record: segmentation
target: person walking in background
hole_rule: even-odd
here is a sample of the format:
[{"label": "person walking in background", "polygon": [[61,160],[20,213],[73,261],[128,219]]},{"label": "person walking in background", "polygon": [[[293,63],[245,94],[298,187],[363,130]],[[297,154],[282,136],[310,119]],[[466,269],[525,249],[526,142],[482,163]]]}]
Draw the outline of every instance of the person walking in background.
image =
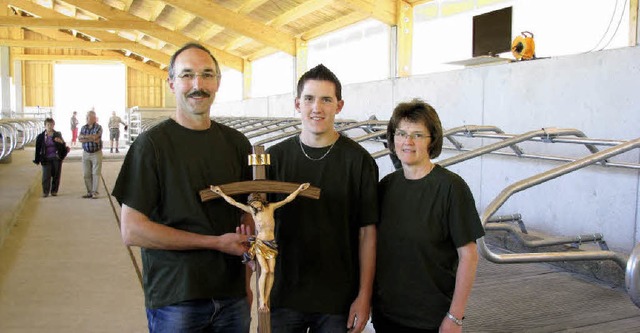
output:
[{"label": "person walking in background", "polygon": [[42,183],[43,197],[48,197],[50,193],[53,196],[57,196],[59,188],[61,176],[62,160],[66,157],[68,150],[60,132],[54,130],[55,122],[52,118],[46,118],[44,124],[46,129],[36,137],[35,157],[33,163],[42,165]]},{"label": "person walking in background", "polygon": [[172,117],[143,132],[130,147],[113,190],[113,195],[121,205],[121,231],[124,244],[140,247],[143,266],[143,285],[149,332],[153,333],[170,332],[213,332],[248,333],[250,328],[250,301],[252,297],[241,255],[248,250],[248,231],[240,225],[243,212],[221,200],[201,203],[198,191],[214,185],[251,180],[251,170],[246,161],[252,149],[248,139],[236,130],[211,120],[211,108],[220,85],[221,73],[218,63],[209,50],[199,44],[186,44],[170,57],[168,84],[176,99],[176,111]]},{"label": "person walking in background", "polygon": [[124,130],[127,131],[127,124],[123,122],[121,118],[117,116],[115,111],[113,111],[108,123],[110,134],[110,153],[114,153],[114,142],[115,144],[115,152],[119,154],[119,140],[120,132],[119,128],[120,124],[124,125]]},{"label": "person walking in background", "polygon": [[[271,320],[273,332],[306,332],[309,327],[312,332],[361,332],[369,319],[371,295],[375,265],[376,224],[378,220],[377,197],[378,168],[373,158],[362,146],[337,132],[334,127],[335,117],[343,108],[340,80],[326,66],[319,65],[304,74],[298,81],[295,108],[301,115],[302,131],[300,135],[288,139],[269,148],[270,158],[269,179],[297,183],[310,183],[323,191],[319,200],[299,198],[276,211],[276,239],[279,249],[271,300]],[[285,195],[279,194],[269,201],[282,201]]]},{"label": "person walking in background", "polygon": [[73,114],[70,120],[70,126],[72,134],[72,138],[71,143],[72,146],[76,146],[77,142],[78,134],[78,128],[79,122],[77,118],[77,112],[73,110]]},{"label": "person walking in background", "polygon": [[84,179],[87,192],[82,198],[98,198],[99,193],[98,191],[99,183],[101,176],[101,169],[103,156],[102,151],[102,127],[95,121],[97,120],[95,111],[92,110],[87,112],[87,124],[82,126],[78,140],[82,143],[83,153],[82,158]]},{"label": "person walking in background", "polygon": [[374,286],[372,320],[377,333],[413,332],[461,332],[466,305],[475,279],[478,260],[476,242],[484,233],[471,191],[465,181],[458,175],[432,162],[442,152],[443,132],[440,120],[434,108],[421,100],[414,100],[408,103],[400,103],[395,109],[387,127],[388,148],[401,160],[402,168],[384,177],[379,183],[380,209],[380,220],[378,228],[376,275]]}]

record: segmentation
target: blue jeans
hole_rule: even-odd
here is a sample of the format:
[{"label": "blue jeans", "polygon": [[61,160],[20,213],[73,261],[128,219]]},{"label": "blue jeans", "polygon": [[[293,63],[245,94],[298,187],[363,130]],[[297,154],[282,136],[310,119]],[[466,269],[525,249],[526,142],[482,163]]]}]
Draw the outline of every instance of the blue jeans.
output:
[{"label": "blue jeans", "polygon": [[344,315],[331,314],[313,313],[305,313],[286,308],[276,308],[271,310],[271,319],[272,333],[306,333],[308,328],[310,333],[324,333],[347,332],[347,317]]},{"label": "blue jeans", "polygon": [[246,297],[223,300],[204,299],[200,300],[186,301],[156,309],[147,309],[148,328],[150,333],[183,333],[201,332],[248,333],[250,328],[250,306]]}]

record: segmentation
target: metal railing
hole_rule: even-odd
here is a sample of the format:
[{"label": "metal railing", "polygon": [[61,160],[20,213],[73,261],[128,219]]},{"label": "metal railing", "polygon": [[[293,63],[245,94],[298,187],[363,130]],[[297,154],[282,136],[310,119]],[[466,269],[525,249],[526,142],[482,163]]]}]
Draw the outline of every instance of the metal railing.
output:
[{"label": "metal railing", "polygon": [[[586,167],[597,164],[606,170],[611,167],[640,170],[640,163],[612,162],[610,158],[640,147],[640,138],[628,141],[589,138],[580,130],[568,128],[544,128],[520,134],[508,134],[498,127],[492,126],[469,125],[454,128],[444,131],[443,136],[449,144],[442,148],[459,154],[440,160],[436,163],[446,167],[472,159],[488,155],[507,156],[527,160],[544,160],[565,163],[552,169],[529,177],[508,186],[493,200],[481,214],[482,224],[486,231],[501,230],[514,234],[523,245],[534,248],[565,244],[579,245],[588,242],[600,244],[600,250],[496,254],[487,247],[484,237],[478,240],[478,248],[480,253],[489,260],[496,263],[519,263],[587,260],[611,260],[624,269],[627,291],[633,302],[640,307],[640,266],[637,262],[640,258],[640,244],[635,248],[629,257],[609,250],[601,233],[593,233],[581,235],[529,241],[520,236],[527,233],[519,213],[505,217],[494,216],[497,210],[514,194]],[[255,144],[269,144],[299,134],[301,130],[301,121],[295,118],[228,118],[213,118],[244,133]],[[375,158],[380,158],[390,154],[386,139],[386,121],[370,120],[366,121],[336,120],[336,130],[361,143],[375,143],[385,147],[370,154]],[[526,153],[519,144],[552,144],[557,143],[577,145],[585,148],[582,156],[577,157]],[[465,140],[475,142],[480,141],[480,147],[466,148],[461,142]],[[508,223],[518,221],[519,228]],[[600,151],[601,145],[607,149]],[[482,145],[486,141],[491,143]]]},{"label": "metal railing", "polygon": [[33,119],[8,119],[0,119],[0,160],[4,159],[9,157],[13,150],[17,149],[21,149],[26,145],[34,141],[38,134],[44,130],[44,125],[41,120]]}]

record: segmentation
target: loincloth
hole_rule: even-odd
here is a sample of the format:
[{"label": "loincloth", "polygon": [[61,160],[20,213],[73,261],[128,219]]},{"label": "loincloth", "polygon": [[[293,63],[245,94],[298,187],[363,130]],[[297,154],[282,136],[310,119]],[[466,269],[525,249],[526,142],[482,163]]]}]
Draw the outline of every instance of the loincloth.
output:
[{"label": "loincloth", "polygon": [[278,254],[278,247],[275,239],[273,240],[267,241],[250,237],[249,241],[251,245],[248,251],[243,254],[243,263],[247,263],[249,261],[254,260],[255,256],[259,255],[266,259],[274,259]]}]

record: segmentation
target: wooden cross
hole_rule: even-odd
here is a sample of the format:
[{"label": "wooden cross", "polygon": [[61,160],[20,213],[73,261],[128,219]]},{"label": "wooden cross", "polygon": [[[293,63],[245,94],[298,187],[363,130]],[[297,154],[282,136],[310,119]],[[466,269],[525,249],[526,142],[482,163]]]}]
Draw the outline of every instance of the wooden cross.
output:
[{"label": "wooden cross", "polygon": [[[257,193],[264,197],[266,192],[273,193],[284,193],[289,194],[297,190],[301,184],[266,180],[266,168],[270,163],[270,155],[266,154],[262,145],[257,145],[252,148],[253,153],[248,156],[248,165],[252,166],[253,170],[253,181],[248,181],[236,182],[222,185],[218,185],[224,194],[230,196],[242,194]],[[270,312],[258,311],[258,333],[271,333]],[[312,186],[298,194],[302,196],[314,199],[319,199],[320,195],[320,189]],[[208,188],[199,192],[202,202],[222,197]],[[256,289],[259,298],[259,290],[258,280],[261,273],[259,265],[255,265],[258,267],[256,277]],[[257,307],[260,301],[258,298]]]}]

